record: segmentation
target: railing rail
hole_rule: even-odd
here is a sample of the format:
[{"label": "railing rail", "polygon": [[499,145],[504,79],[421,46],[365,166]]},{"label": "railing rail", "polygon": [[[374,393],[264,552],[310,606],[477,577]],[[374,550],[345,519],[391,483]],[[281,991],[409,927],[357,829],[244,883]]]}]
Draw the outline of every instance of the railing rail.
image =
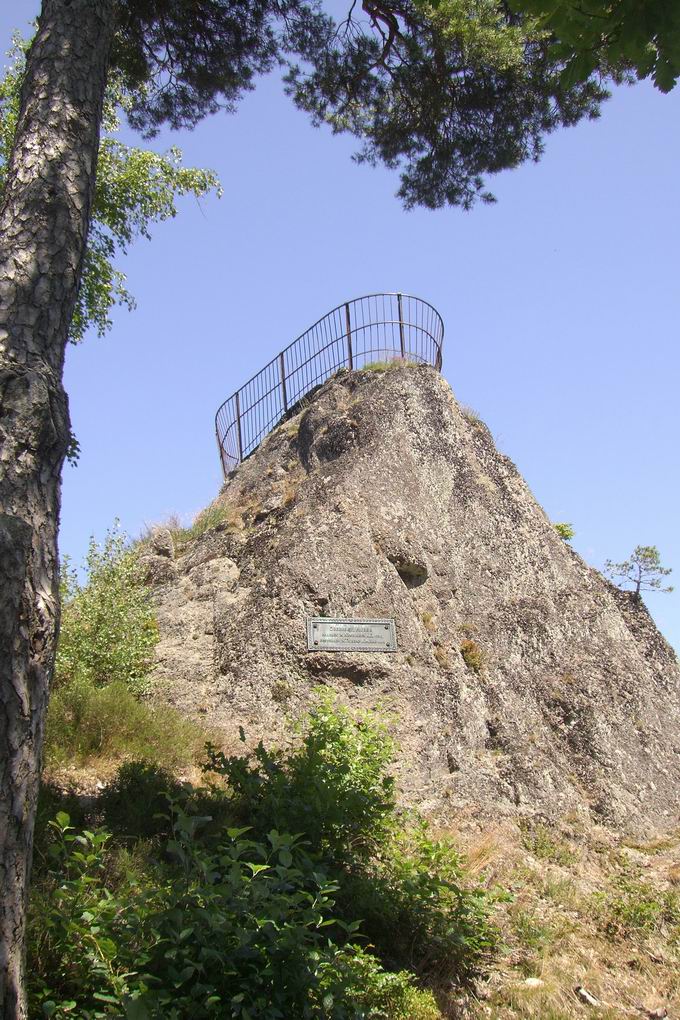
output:
[{"label": "railing rail", "polygon": [[282,351],[220,406],[215,417],[216,435],[224,477],[254,451],[270,431],[293,410],[308,393],[345,365],[352,371],[374,362],[399,359],[432,365],[440,371],[442,363],[443,323],[438,312],[428,303],[416,297],[399,293],[370,294],[341,304],[320,319]]}]

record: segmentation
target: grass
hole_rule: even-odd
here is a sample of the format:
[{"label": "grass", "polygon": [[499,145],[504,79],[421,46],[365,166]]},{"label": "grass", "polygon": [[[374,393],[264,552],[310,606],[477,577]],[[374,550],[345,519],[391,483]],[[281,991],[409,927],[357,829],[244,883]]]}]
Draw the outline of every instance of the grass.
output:
[{"label": "grass", "polygon": [[461,642],[460,651],[467,667],[478,675],[485,664],[486,658],[484,651],[478,643],[472,639],[467,638]]},{"label": "grass", "polygon": [[539,859],[565,865],[572,863],[574,856],[574,851],[564,842],[557,838],[553,832],[546,826],[540,823],[535,825],[527,823],[521,823],[520,828],[523,846]]},{"label": "grass", "polygon": [[231,531],[241,531],[245,529],[244,514],[244,509],[229,505],[212,504],[198,513],[189,526],[184,526],[177,515],[172,516],[167,520],[157,525],[148,527],[139,539],[141,543],[147,542],[154,531],[161,529],[167,529],[172,536],[176,556],[181,556],[189,544],[210,530],[224,524]]},{"label": "grass", "polygon": [[467,638],[472,638],[478,631],[478,627],[474,622],[465,620],[460,623],[458,629],[463,636]]},{"label": "grass", "polygon": [[642,878],[634,873],[628,874],[624,872],[616,877],[607,890],[593,896],[595,918],[605,934],[615,939],[648,937],[652,935],[667,934],[676,945],[680,947],[680,893],[674,890],[665,889]]},{"label": "grass", "polygon": [[450,668],[450,660],[446,650],[441,644],[435,644],[434,649],[434,655],[437,662],[441,668],[446,669]]},{"label": "grass", "polygon": [[464,418],[469,424],[476,425],[483,425],[483,422],[480,416],[475,409],[468,405],[460,405],[460,411]]},{"label": "grass", "polygon": [[296,501],[299,485],[299,481],[291,478],[286,478],[282,490],[282,503],[283,507],[287,508],[293,505]]},{"label": "grass", "polygon": [[167,768],[178,769],[194,763],[200,756],[208,734],[169,705],[152,705],[137,698],[124,683],[118,682],[102,687],[74,683],[64,688],[56,688],[52,695],[48,714],[45,747],[46,765],[50,768],[104,761],[121,761],[132,758],[143,759]]},{"label": "grass", "polygon": [[409,367],[414,368],[419,367],[421,363],[404,357],[396,356],[388,360],[380,360],[367,363],[358,370],[364,372],[381,373],[401,367]]},{"label": "grass", "polygon": [[436,629],[436,625],[435,614],[430,611],[423,611],[420,615],[421,621],[428,632],[433,633]]},{"label": "grass", "polygon": [[273,701],[280,705],[285,706],[294,692],[293,685],[286,679],[274,681],[271,688],[271,696]]},{"label": "grass", "polygon": [[[639,867],[631,861],[642,851],[628,851],[625,838],[563,822],[558,831],[541,823],[525,823],[520,829],[503,822],[491,829],[454,837],[465,848],[467,873],[478,875],[488,887],[510,890],[513,898],[499,900],[495,916],[504,946],[503,955],[465,1014],[473,1020],[574,1020],[588,1016],[596,1020],[621,1020],[626,1016],[644,1016],[665,1008],[669,1017],[680,1015],[680,890],[668,878],[675,868],[680,871],[680,845],[675,837],[656,837],[644,845],[655,848],[641,859]],[[580,985],[601,1003],[596,1007],[588,1006],[574,991]]]}]

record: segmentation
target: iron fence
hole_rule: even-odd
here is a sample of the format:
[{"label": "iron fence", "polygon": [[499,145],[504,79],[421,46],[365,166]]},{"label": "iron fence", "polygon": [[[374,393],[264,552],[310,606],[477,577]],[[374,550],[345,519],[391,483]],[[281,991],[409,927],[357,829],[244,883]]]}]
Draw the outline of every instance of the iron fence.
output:
[{"label": "iron fence", "polygon": [[432,365],[440,371],[442,363],[443,321],[432,305],[418,298],[398,293],[368,295],[343,303],[324,316],[295,340],[223,403],[216,413],[216,433],[224,477],[240,462],[250,455],[274,427],[297,410],[301,400],[343,366],[355,371],[373,362],[399,359]]}]

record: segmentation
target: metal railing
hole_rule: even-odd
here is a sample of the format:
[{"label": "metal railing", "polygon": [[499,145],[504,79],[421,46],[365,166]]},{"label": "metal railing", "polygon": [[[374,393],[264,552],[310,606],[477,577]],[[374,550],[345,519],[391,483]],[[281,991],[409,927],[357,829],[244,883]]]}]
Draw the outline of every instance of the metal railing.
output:
[{"label": "metal railing", "polygon": [[432,305],[418,298],[400,293],[371,294],[341,304],[320,319],[287,347],[221,405],[215,419],[217,439],[224,477],[254,451],[272,429],[295,411],[303,398],[342,367],[357,370],[373,362],[399,359],[432,365],[440,371],[442,363],[443,321]]}]

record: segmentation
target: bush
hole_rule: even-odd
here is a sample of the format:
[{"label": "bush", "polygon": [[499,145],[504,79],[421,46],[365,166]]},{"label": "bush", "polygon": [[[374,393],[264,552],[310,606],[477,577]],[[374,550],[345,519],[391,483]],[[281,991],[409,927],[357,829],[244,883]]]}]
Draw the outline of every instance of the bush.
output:
[{"label": "bush", "polygon": [[145,678],[153,662],[153,651],[158,639],[157,625],[149,600],[149,590],[142,584],[135,551],[129,548],[125,537],[115,527],[107,535],[101,548],[92,538],[86,560],[87,584],[81,585],[68,560],[63,564],[61,586],[62,615],[55,670],[55,687],[76,683],[99,687],[118,681],[137,693],[143,689]]},{"label": "bush", "polygon": [[[393,782],[387,771],[393,749],[384,723],[367,713],[353,715],[325,694],[303,724],[298,745],[288,752],[269,753],[261,744],[252,756],[226,758],[212,747],[206,771],[224,776],[232,786],[228,794],[180,784],[161,768],[140,761],[124,765],[95,808],[113,832],[91,829],[76,833],[64,812],[51,824],[55,844],[39,858],[30,920],[31,1015],[85,1020],[113,1016],[139,1020],[190,1020],[213,1017],[247,1020],[436,1020],[441,1017],[431,993],[416,986],[413,971],[440,984],[469,984],[496,943],[483,890],[464,888],[462,864],[450,843],[432,838],[426,825],[397,814]],[[165,789],[174,799],[163,809]],[[115,686],[93,691],[99,698]]]},{"label": "bush", "polygon": [[575,535],[575,531],[572,525],[567,522],[559,522],[554,524],[555,530],[559,536],[561,538],[565,541],[570,541]]},{"label": "bush", "polygon": [[305,834],[310,854],[331,864],[340,884],[340,907],[343,918],[349,919],[360,903],[365,931],[378,953],[390,966],[415,968],[418,973],[441,976],[462,984],[469,983],[496,945],[496,933],[488,919],[487,897],[482,889],[464,890],[462,865],[451,843],[431,838],[426,825],[415,820],[404,829],[405,819],[397,816],[393,780],[386,774],[394,749],[384,724],[366,712],[355,717],[324,693],[317,708],[309,714],[299,746],[287,755],[272,755],[260,744],[252,758],[226,758],[213,750],[207,768],[224,776],[235,794],[235,808],[241,818],[252,822],[259,834],[272,827]]},{"label": "bush", "polygon": [[51,854],[52,870],[34,898],[29,922],[31,1015],[88,1019],[123,1015],[136,1020],[185,1020],[228,1016],[245,1020],[279,1020],[283,1017],[356,1020],[436,1020],[440,1015],[430,994],[418,991],[407,973],[387,974],[375,958],[350,942],[358,924],[344,925],[334,917],[334,884],[304,853],[299,838],[272,831],[264,842],[246,838],[244,829],[231,829],[213,844],[200,836],[202,818],[188,816],[176,803],[170,813],[173,835],[166,848],[172,862],[153,874],[124,876],[115,890],[105,887],[110,835],[100,830],[75,833],[63,813],[52,824],[56,839]]},{"label": "bush", "polygon": [[205,742],[205,735],[200,728],[169,706],[148,704],[138,700],[125,683],[118,681],[100,689],[79,678],[56,689],[52,694],[47,719],[45,746],[46,763],[50,767],[74,762],[82,763],[94,758],[120,759],[127,758],[147,759],[167,768],[182,767],[198,759]]},{"label": "bush", "polygon": [[181,767],[196,759],[206,740],[202,731],[169,706],[152,706],[138,700],[145,688],[158,637],[157,627],[146,586],[141,582],[136,551],[128,546],[125,537],[115,528],[107,534],[102,546],[91,540],[86,562],[87,582],[81,585],[67,560],[63,567],[61,584],[62,618],[56,658],[55,680],[47,716],[46,762],[53,766],[99,758],[143,758],[168,768]]},{"label": "bush", "polygon": [[103,791],[98,802],[104,825],[118,837],[136,837],[144,839],[164,834],[169,836],[169,822],[167,814],[168,796],[179,797],[183,787],[168,770],[148,761],[127,761],[119,768],[116,775]]},{"label": "bush", "polygon": [[459,856],[449,841],[432,837],[425,822],[420,823],[394,835],[378,856],[365,867],[348,874],[342,884],[341,904],[360,904],[363,921],[362,929],[379,949],[381,957],[391,967],[406,967],[438,981],[445,979],[463,985],[470,984],[497,946],[498,932],[489,921],[489,896],[483,889],[465,889],[463,869]]},{"label": "bush", "polygon": [[329,857],[337,862],[366,855],[382,843],[393,826],[395,804],[394,781],[385,771],[393,756],[393,744],[383,723],[365,713],[353,717],[347,709],[335,703],[332,695],[320,694],[318,706],[310,712],[304,725],[300,746],[285,756],[268,752],[261,743],[253,756],[228,758],[211,747],[206,771],[218,773],[226,778],[233,792],[237,809],[260,833],[266,833],[270,828],[305,833],[313,852]]},{"label": "bush", "polygon": [[206,835],[216,834],[234,821],[233,807],[227,793],[216,787],[196,787],[189,783],[181,783],[169,770],[147,760],[128,761],[121,765],[115,777],[106,787],[98,799],[97,810],[106,826],[117,840],[135,838],[144,840],[163,835],[167,837],[170,833],[170,817],[168,813],[168,798],[182,804],[184,810],[204,817],[204,831]]}]

